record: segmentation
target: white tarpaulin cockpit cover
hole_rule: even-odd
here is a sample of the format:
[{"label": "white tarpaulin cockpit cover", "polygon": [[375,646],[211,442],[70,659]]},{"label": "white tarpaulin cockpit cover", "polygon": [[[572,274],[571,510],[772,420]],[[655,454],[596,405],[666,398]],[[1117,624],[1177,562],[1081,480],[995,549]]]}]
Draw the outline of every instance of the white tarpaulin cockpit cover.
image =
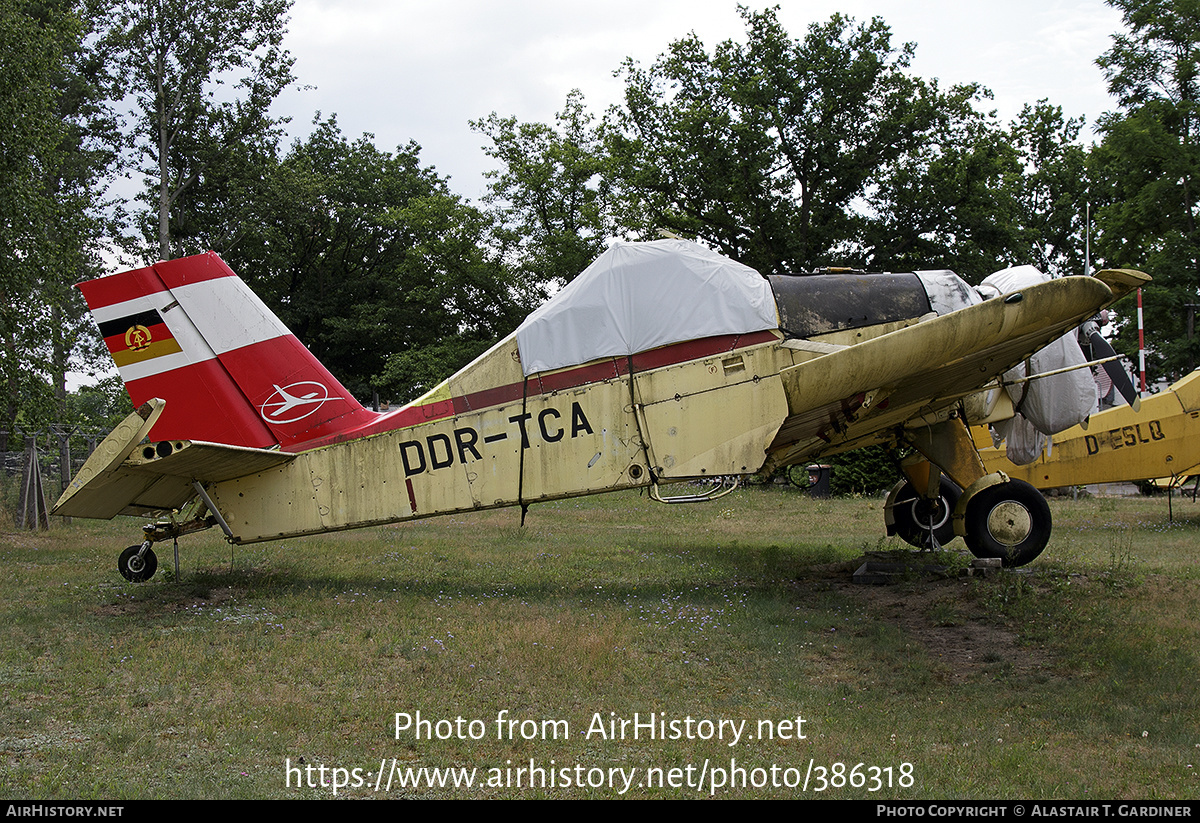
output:
[{"label": "white tarpaulin cockpit cover", "polygon": [[728,334],[740,334],[778,328],[776,304],[768,281],[753,269],[689,241],[674,239],[640,243],[617,242],[561,291],[525,319],[516,332],[524,375],[572,366],[607,357],[626,356],[673,343]]}]

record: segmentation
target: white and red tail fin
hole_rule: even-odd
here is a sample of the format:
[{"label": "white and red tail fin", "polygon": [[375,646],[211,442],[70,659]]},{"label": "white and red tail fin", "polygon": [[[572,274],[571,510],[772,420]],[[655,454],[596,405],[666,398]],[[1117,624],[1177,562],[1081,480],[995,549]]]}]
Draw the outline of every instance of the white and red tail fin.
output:
[{"label": "white and red tail fin", "polygon": [[187,439],[261,448],[279,445],[289,451],[313,440],[356,429],[379,417],[361,406],[216,254],[209,252],[79,284],[135,406],[155,397],[167,401],[163,414],[150,433],[154,440]]}]

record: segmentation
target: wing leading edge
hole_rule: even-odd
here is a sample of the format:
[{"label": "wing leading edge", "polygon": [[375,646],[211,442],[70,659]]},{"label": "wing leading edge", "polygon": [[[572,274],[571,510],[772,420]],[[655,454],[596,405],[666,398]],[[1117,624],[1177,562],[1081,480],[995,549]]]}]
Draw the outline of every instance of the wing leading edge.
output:
[{"label": "wing leading edge", "polygon": [[1129,290],[1122,284],[1113,289],[1099,278],[1067,277],[1037,285],[946,314],[853,346],[832,351],[784,370],[780,373],[790,412],[769,451],[781,466],[799,455],[821,451],[841,444],[848,448],[870,434],[945,407],[984,388],[993,379]]}]

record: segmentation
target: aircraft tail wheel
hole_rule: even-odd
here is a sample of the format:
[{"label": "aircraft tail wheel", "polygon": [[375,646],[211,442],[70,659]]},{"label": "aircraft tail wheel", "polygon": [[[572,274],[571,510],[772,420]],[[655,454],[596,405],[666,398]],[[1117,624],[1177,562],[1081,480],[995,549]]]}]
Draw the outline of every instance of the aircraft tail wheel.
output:
[{"label": "aircraft tail wheel", "polygon": [[141,543],[129,547],[122,552],[118,561],[118,568],[123,577],[130,582],[143,582],[150,579],[155,573],[157,568],[157,558],[154,552],[148,545],[143,553]]},{"label": "aircraft tail wheel", "polygon": [[1041,492],[1023,480],[1009,480],[982,488],[967,499],[963,517],[964,538],[971,552],[977,557],[999,557],[1005,567],[1022,566],[1034,560],[1043,550],[1049,541],[1052,525],[1049,507]]},{"label": "aircraft tail wheel", "polygon": [[931,499],[924,496],[906,479],[895,486],[889,496],[885,509],[885,519],[889,526],[889,533],[894,533],[911,545],[920,548],[929,548],[931,531],[939,547],[955,538],[952,515],[961,493],[957,485],[945,477],[941,477],[939,496]]}]

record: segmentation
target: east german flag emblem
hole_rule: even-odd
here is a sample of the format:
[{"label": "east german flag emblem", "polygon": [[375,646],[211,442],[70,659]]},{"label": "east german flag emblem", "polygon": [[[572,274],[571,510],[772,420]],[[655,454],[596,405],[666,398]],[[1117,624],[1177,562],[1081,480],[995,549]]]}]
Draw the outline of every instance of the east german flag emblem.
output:
[{"label": "east german flag emblem", "polygon": [[120,367],[183,351],[156,309],[103,322],[99,327],[115,363]]}]

